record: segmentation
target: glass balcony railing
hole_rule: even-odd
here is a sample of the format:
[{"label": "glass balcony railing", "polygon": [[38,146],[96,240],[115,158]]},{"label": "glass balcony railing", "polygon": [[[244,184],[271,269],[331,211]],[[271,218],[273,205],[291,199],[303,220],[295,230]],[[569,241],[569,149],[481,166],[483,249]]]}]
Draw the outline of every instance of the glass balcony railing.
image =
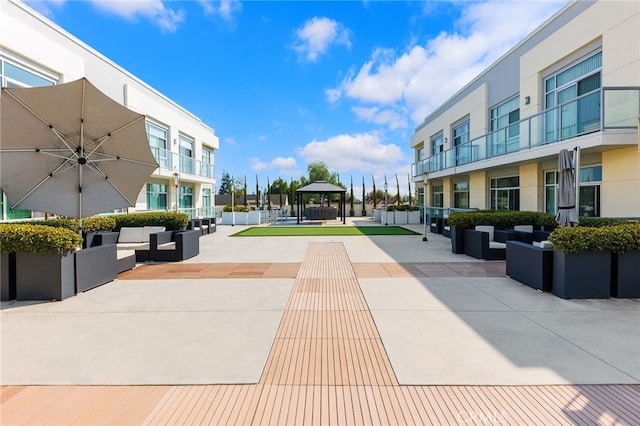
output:
[{"label": "glass balcony railing", "polygon": [[640,89],[632,88],[607,88],[580,97],[551,109],[521,120],[506,127],[474,139],[466,143],[436,154],[412,164],[412,177],[422,176],[425,172],[431,173],[531,148],[536,146],[545,145],[608,129],[621,129],[638,128],[638,117],[640,117]]},{"label": "glass balcony railing", "polygon": [[191,157],[185,156],[168,150],[155,147],[151,147],[153,154],[161,169],[164,169],[173,171],[177,170],[181,173],[194,175],[206,178],[213,179],[215,171],[214,164],[204,163]]}]

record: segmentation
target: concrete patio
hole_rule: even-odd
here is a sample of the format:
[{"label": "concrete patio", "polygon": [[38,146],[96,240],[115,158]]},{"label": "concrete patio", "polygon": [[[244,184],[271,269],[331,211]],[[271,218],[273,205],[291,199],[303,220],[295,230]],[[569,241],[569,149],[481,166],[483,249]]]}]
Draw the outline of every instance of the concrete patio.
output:
[{"label": "concrete patio", "polygon": [[[553,402],[580,397],[594,389],[606,396],[608,390],[638,403],[621,411],[612,404],[609,415],[627,422],[640,418],[640,300],[565,300],[534,290],[504,276],[504,262],[485,262],[451,253],[448,238],[428,233],[428,243],[419,236],[326,237],[228,237],[244,227],[218,226],[218,232],[201,238],[200,256],[178,264],[144,265],[120,276],[118,280],[61,302],[44,303],[2,302],[2,424],[30,418],[19,408],[37,389],[69,393],[69,385],[129,385],[131,393],[140,385],[156,385],[173,395],[175,385],[254,386],[259,388],[237,388],[225,398],[248,398],[248,410],[254,398],[242,392],[263,392],[276,351],[285,321],[292,312],[357,312],[351,331],[370,321],[371,338],[382,343],[375,368],[360,358],[357,369],[381,368],[382,359],[387,359],[393,383],[385,392],[414,396],[413,402],[424,400],[413,393],[436,389],[463,392],[473,385],[479,394],[472,406],[488,396],[497,385],[509,392],[535,392],[559,393],[540,411],[554,413],[547,424],[571,420],[571,415],[559,413]],[[341,270],[324,281],[332,290],[299,290],[305,275],[337,268]],[[315,266],[309,248],[320,246],[343,251],[346,262],[332,261]],[[346,368],[342,357],[347,349],[336,349],[334,359],[330,348],[309,361],[311,367],[322,360],[324,368]],[[341,303],[342,289],[331,287],[345,277],[362,300],[351,309]],[[414,425],[418,409],[398,396],[401,416],[395,416],[396,423]],[[252,423],[274,424],[255,414],[266,396],[257,398],[252,417],[229,417],[219,423],[239,424]],[[298,297],[319,297],[334,293],[331,304],[302,309]],[[541,424],[504,406],[501,412],[514,424]],[[297,385],[334,386],[338,376],[307,383],[299,378]],[[383,384],[351,382],[343,377],[344,385],[387,386]],[[297,351],[287,350],[295,359],[280,369],[294,368]],[[25,423],[51,420],[50,412]],[[304,339],[324,339],[316,329]],[[624,385],[630,386],[579,387],[558,385]],[[374,226],[370,218],[356,220]],[[475,406],[488,415],[490,408]],[[152,409],[142,414],[149,421]],[[593,410],[586,418],[599,418]],[[387,406],[382,401],[374,413]],[[345,327],[350,320],[336,322]],[[56,385],[43,388],[31,385]]]}]

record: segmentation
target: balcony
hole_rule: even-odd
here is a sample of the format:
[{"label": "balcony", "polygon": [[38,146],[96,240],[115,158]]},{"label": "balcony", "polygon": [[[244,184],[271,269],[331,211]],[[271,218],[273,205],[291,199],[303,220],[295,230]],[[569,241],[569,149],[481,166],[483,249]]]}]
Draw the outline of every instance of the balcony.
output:
[{"label": "balcony", "polygon": [[159,165],[161,170],[177,171],[183,174],[187,174],[197,176],[203,178],[210,179],[214,179],[214,165],[197,160],[194,158],[182,155],[169,150],[151,147],[154,156]]},{"label": "balcony", "polygon": [[436,154],[412,164],[412,177],[422,176],[425,172],[432,173],[488,159],[507,155],[539,146],[547,145],[592,133],[612,129],[637,129],[640,115],[640,88],[607,88],[590,93],[558,106],[521,120],[509,126],[474,139],[466,143]]}]

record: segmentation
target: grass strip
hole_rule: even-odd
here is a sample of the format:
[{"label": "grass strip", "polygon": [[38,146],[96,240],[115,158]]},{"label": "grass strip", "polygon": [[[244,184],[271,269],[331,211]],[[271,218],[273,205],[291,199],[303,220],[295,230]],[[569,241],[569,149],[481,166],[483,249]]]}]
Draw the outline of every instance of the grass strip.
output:
[{"label": "grass strip", "polygon": [[271,236],[360,236],[389,235],[419,235],[419,233],[397,226],[315,226],[303,225],[301,226],[282,226],[252,227],[231,235],[232,236],[256,237]]}]

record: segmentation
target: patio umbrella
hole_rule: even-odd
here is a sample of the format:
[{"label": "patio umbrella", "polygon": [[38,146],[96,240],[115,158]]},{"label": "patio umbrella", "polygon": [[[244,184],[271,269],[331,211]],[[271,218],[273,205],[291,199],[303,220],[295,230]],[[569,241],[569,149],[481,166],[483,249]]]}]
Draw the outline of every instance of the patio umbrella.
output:
[{"label": "patio umbrella", "polygon": [[578,219],[576,207],[576,192],[575,185],[576,181],[574,171],[574,164],[568,150],[564,149],[559,152],[558,163],[559,180],[558,191],[558,210],[556,216],[556,221],[559,226],[571,226],[578,223]]},{"label": "patio umbrella", "polygon": [[1,97],[0,182],[12,208],[49,212],[81,219],[85,217],[128,206],[134,206],[141,187],[158,165],[151,151],[146,134],[145,116],[130,110],[102,93],[86,79],[83,78],[66,84],[34,88],[3,88]]}]

